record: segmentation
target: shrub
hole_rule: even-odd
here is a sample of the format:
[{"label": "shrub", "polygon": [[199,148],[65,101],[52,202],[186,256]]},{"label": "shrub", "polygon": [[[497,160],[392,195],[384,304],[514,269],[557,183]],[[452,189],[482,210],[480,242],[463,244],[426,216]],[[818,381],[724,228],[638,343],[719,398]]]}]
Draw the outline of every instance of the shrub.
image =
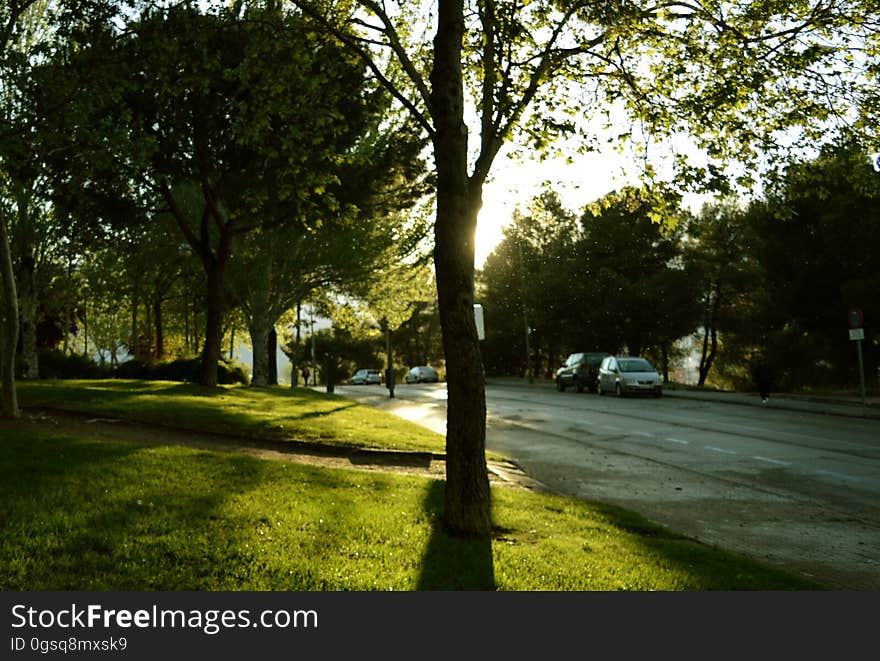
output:
[{"label": "shrub", "polygon": [[86,379],[107,378],[111,376],[110,368],[100,366],[88,357],[80,354],[66,354],[58,349],[39,351],[38,358],[39,378],[44,379]]},{"label": "shrub", "polygon": [[[116,371],[116,377],[127,379],[164,380],[197,383],[199,378],[201,358],[180,358],[170,361],[150,364],[133,359],[119,365]],[[248,384],[247,373],[243,366],[234,361],[220,360],[218,364],[218,384],[225,385],[239,383]]]}]

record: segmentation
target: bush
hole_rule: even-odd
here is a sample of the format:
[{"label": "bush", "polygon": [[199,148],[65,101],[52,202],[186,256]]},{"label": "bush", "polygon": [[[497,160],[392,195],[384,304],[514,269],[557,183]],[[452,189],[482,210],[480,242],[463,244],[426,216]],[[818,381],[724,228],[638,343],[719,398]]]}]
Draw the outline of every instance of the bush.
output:
[{"label": "bush", "polygon": [[[116,378],[154,380],[163,380],[198,383],[201,364],[201,358],[181,358],[166,362],[149,364],[133,359],[119,365],[115,373]],[[218,364],[218,383],[223,385],[239,383],[248,384],[248,379],[246,371],[242,365],[233,361],[221,360]]]},{"label": "bush", "polygon": [[[245,366],[235,361],[223,360],[219,362],[218,371],[218,379],[221,383],[228,384],[240,383],[245,384],[249,384],[248,370]],[[221,373],[224,380],[220,381]]]},{"label": "bush", "polygon": [[44,379],[92,379],[109,378],[112,374],[110,369],[99,365],[88,357],[78,354],[66,354],[58,349],[39,351],[38,358],[39,378]]},{"label": "bush", "polygon": [[136,359],[132,359],[117,365],[114,376],[121,379],[146,379],[150,378],[148,374],[151,368],[148,364],[141,362]]}]

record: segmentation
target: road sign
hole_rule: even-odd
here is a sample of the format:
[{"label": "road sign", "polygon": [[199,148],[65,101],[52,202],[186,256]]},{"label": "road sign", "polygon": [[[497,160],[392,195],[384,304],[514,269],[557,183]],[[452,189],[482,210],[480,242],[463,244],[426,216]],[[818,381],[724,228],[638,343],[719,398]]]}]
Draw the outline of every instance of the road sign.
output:
[{"label": "road sign", "polygon": [[864,340],[864,329],[860,328],[854,329],[849,329],[849,340]]},{"label": "road sign", "polygon": [[479,340],[485,340],[485,330],[484,321],[483,308],[481,304],[474,304],[474,309],[475,323],[477,330]]},{"label": "road sign", "polygon": [[863,327],[864,323],[864,318],[862,310],[858,308],[851,308],[848,313],[849,327],[851,329],[859,329]]}]

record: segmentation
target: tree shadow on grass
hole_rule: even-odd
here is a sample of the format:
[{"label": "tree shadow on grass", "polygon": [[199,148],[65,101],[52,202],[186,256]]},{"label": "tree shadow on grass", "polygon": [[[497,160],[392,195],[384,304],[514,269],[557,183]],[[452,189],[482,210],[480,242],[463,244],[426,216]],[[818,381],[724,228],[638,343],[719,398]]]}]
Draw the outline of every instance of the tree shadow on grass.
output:
[{"label": "tree shadow on grass", "polygon": [[460,537],[449,534],[441,526],[446,481],[433,481],[427,493],[424,502],[425,509],[434,525],[429,542],[422,560],[422,568],[417,587],[420,591],[463,590],[496,590],[495,581],[491,537]]},{"label": "tree shadow on grass", "polygon": [[[251,514],[229,515],[224,508],[229,499],[261,483],[266,465],[246,457],[203,454],[193,457],[186,451],[154,451],[135,445],[82,441],[69,437],[24,433],[7,435],[0,444],[0,523],[7,537],[0,545],[0,589],[7,590],[168,590],[231,589],[239,579],[233,572],[240,571],[245,582],[253,580],[252,558],[242,551],[241,536],[256,525]],[[168,464],[185,455],[188,467],[184,472]]]},{"label": "tree shadow on grass", "polygon": [[343,404],[334,408],[320,411],[312,411],[296,415],[285,415],[286,418],[294,420],[305,420],[326,417],[347,409],[359,406],[357,403],[353,402],[349,404]]}]

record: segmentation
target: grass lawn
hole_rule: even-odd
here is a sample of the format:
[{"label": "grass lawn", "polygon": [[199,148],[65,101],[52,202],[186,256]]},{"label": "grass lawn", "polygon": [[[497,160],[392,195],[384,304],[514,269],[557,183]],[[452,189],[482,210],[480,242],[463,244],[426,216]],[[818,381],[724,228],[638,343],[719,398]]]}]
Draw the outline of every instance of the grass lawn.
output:
[{"label": "grass lawn", "polygon": [[[443,482],[420,477],[319,467],[185,447],[84,440],[58,433],[24,429],[2,431],[0,463],[0,590],[393,590],[472,589],[527,590],[760,590],[819,589],[816,585],[692,541],[617,508],[504,487],[492,488],[495,532],[491,538],[463,540],[446,535],[438,526],[443,506]],[[306,393],[233,389],[208,396],[179,385],[129,382],[108,390],[93,382],[27,384],[21,401],[54,401],[57,388],[68,408],[83,400],[91,412],[106,414],[130,410],[159,417],[164,410],[173,411],[176,419],[222,425],[238,420],[271,425],[302,418],[296,412],[303,402],[315,404]],[[333,417],[349,415],[345,400],[320,398],[335,404],[323,415],[326,434],[334,427]],[[373,435],[372,415],[381,427],[387,416],[364,407],[361,423]],[[265,419],[247,410],[247,402],[258,402],[261,410],[280,412]],[[137,403],[138,392],[148,401]]]},{"label": "grass lawn", "polygon": [[89,380],[27,381],[18,383],[18,394],[21,405],[31,407],[41,406],[165,425],[185,429],[247,435],[252,438],[317,442],[346,447],[420,451],[444,454],[446,440],[440,435],[393,415],[336,395],[317,392],[306,388],[225,386],[209,389],[197,385],[160,381],[114,380]]}]

